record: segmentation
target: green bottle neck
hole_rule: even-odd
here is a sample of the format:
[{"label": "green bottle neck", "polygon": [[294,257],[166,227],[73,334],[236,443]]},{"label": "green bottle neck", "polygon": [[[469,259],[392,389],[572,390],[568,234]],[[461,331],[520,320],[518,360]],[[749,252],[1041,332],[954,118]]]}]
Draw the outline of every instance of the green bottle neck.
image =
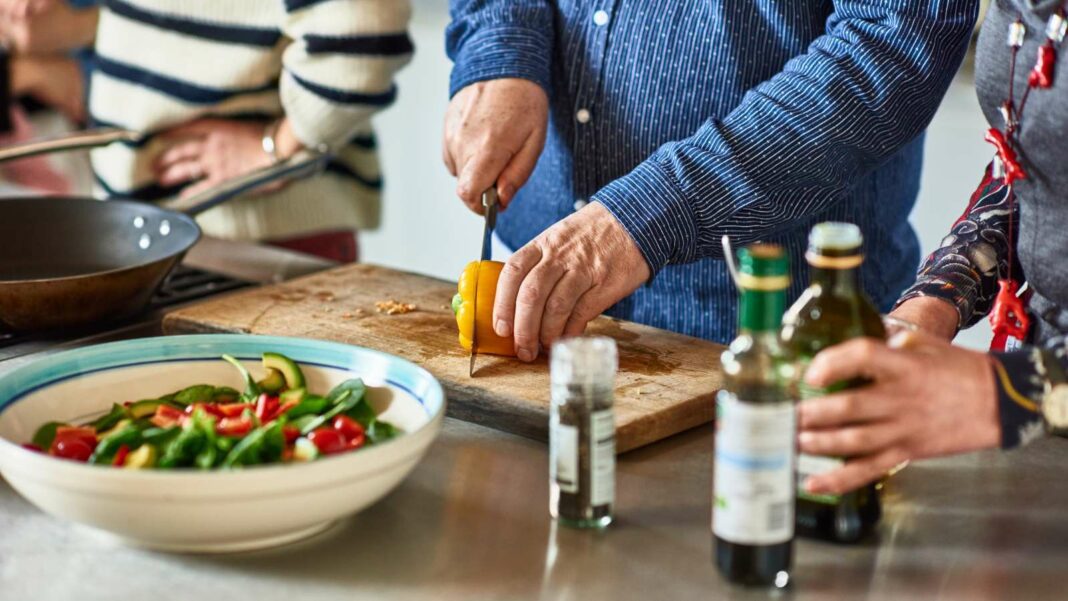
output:
[{"label": "green bottle neck", "polygon": [[786,290],[762,291],[743,289],[741,299],[739,314],[739,330],[757,333],[762,332],[777,332],[781,327],[786,301]]}]

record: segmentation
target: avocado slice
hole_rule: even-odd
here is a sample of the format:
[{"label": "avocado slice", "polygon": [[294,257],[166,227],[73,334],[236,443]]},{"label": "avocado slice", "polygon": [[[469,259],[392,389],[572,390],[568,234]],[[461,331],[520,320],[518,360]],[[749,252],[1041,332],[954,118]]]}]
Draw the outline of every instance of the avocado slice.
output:
[{"label": "avocado slice", "polygon": [[135,450],[128,454],[124,462],[123,467],[127,469],[144,469],[153,467],[157,461],[158,455],[158,451],[154,445],[146,443],[142,445]]},{"label": "avocado slice", "polygon": [[127,407],[127,413],[134,420],[146,417],[152,416],[160,405],[165,403],[158,399],[147,399],[134,402]]},{"label": "avocado slice", "polygon": [[272,395],[277,395],[282,389],[286,387],[287,382],[281,371],[277,369],[268,367],[267,370],[267,376],[263,379],[257,382],[262,391]]},{"label": "avocado slice", "polygon": [[286,388],[290,389],[303,388],[305,385],[305,378],[300,368],[294,361],[287,357],[277,353],[267,352],[262,355],[262,361],[264,368],[269,370],[274,369],[281,373],[284,378]]}]

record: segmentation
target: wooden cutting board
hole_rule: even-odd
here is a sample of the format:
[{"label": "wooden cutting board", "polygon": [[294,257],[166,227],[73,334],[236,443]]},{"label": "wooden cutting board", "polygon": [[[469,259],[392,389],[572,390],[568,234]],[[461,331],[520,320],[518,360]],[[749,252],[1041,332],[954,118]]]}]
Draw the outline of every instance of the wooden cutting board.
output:
[{"label": "wooden cutting board", "polygon": [[[468,378],[468,354],[458,345],[456,324],[449,304],[456,291],[454,283],[371,265],[362,264],[340,267],[283,283],[239,292],[174,311],[164,318],[165,333],[229,332],[304,337],[336,341],[390,352],[423,366],[441,381],[449,397],[449,415],[541,440],[547,439],[550,388],[548,364],[545,357],[530,365],[509,357],[479,356],[475,378]],[[602,317],[591,324],[588,333],[609,336],[618,342],[620,366],[615,399],[618,453],[639,447],[713,420],[715,395],[723,382],[718,359],[723,347],[705,341],[633,323]],[[417,305],[415,312],[390,316],[376,311],[376,302],[390,300]]]}]

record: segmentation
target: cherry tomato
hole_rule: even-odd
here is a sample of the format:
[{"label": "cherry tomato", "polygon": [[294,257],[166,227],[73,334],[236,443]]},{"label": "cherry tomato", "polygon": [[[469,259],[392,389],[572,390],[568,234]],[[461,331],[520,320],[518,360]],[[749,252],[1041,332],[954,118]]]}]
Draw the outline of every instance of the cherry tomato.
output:
[{"label": "cherry tomato", "polygon": [[280,417],[295,407],[299,404],[297,401],[290,401],[281,405],[275,412],[271,418],[274,419]]},{"label": "cherry tomato", "polygon": [[256,404],[255,414],[262,424],[270,421],[273,417],[278,408],[279,402],[279,398],[265,394],[261,394]]},{"label": "cherry tomato", "polygon": [[345,437],[346,441],[350,441],[358,438],[361,439],[364,437],[364,429],[360,423],[345,415],[338,415],[333,422],[333,428]]},{"label": "cherry tomato", "polygon": [[216,433],[223,436],[242,436],[251,431],[253,425],[251,419],[244,417],[223,417],[216,423]]},{"label": "cherry tomato", "polygon": [[179,423],[185,416],[183,412],[169,405],[162,404],[157,407],[155,414],[150,420],[153,425],[162,428],[169,428]]},{"label": "cherry tomato", "polygon": [[112,465],[120,467],[124,465],[126,459],[130,452],[128,445],[123,444],[118,449],[113,460]]},{"label": "cherry tomato", "polygon": [[283,429],[283,434],[285,438],[287,445],[293,443],[300,435],[300,430],[293,426],[284,426]]},{"label": "cherry tomato", "polygon": [[347,448],[347,442],[343,436],[335,430],[324,427],[311,432],[307,437],[318,449],[321,453],[329,455],[344,452]]},{"label": "cherry tomato", "polygon": [[251,409],[254,407],[249,403],[229,403],[227,404],[222,404],[216,405],[216,409],[222,417],[240,417],[246,409]]},{"label": "cherry tomato", "polygon": [[92,448],[96,448],[97,440],[95,429],[91,427],[81,427],[61,426],[57,428],[53,444],[57,441],[63,439],[75,439],[80,440]]},{"label": "cherry tomato", "polygon": [[357,436],[355,436],[348,439],[348,450],[354,450],[358,449],[363,446],[366,440],[366,435],[362,432]]},{"label": "cherry tomato", "polygon": [[70,437],[71,438],[58,439],[54,444],[51,452],[54,456],[66,459],[82,462],[87,462],[92,453],[94,448],[81,439]]}]

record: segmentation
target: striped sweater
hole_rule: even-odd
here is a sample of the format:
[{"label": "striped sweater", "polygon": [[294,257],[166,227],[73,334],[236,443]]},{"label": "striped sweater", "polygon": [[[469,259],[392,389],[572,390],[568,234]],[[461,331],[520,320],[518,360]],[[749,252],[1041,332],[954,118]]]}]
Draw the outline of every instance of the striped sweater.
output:
[{"label": "striped sweater", "polygon": [[405,31],[411,10],[407,0],[104,0],[97,38],[98,61],[91,80],[90,112],[95,125],[115,125],[147,133],[140,143],[117,143],[92,152],[92,164],[102,192],[154,201],[172,196],[180,190],[159,186],[150,166],[165,146],[155,133],[200,117],[267,120],[286,114],[297,137],[309,148],[327,144],[337,155],[325,173],[265,195],[238,198],[203,214],[198,220],[207,234],[232,239],[270,239],[329,229],[376,227],[379,221],[381,180],[370,117],[393,101],[396,91],[391,78],[411,57],[412,45]]}]

